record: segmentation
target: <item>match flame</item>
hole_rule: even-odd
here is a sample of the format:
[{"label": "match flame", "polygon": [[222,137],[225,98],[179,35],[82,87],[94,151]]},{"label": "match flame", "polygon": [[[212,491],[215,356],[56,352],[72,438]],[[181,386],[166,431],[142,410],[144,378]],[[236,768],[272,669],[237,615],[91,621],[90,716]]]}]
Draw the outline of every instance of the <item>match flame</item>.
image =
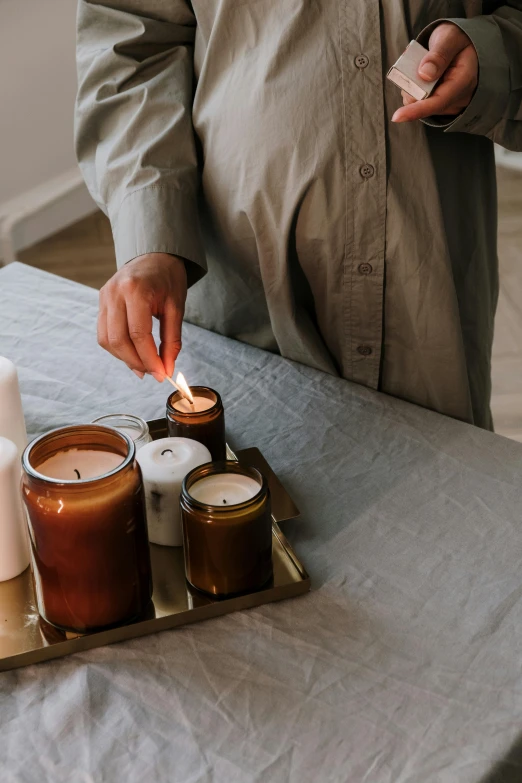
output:
[{"label": "match flame", "polygon": [[181,372],[178,372],[176,379],[176,384],[183,396],[193,405],[194,403],[193,396],[184,376]]}]

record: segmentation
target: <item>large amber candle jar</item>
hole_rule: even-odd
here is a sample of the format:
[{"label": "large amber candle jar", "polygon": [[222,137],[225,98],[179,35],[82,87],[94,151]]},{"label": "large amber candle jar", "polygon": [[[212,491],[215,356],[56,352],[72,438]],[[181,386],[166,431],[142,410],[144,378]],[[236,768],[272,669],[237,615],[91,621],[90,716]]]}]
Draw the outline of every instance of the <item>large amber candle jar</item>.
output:
[{"label": "large amber candle jar", "polygon": [[272,561],[272,529],[270,495],[266,480],[256,469],[242,466],[234,461],[211,463],[195,468],[184,479],[180,500],[186,575],[189,584],[201,591],[218,596],[249,592],[259,589],[270,580],[273,574]]},{"label": "large amber candle jar", "polygon": [[94,425],[78,425],[55,430],[33,441],[23,453],[22,492],[27,512],[38,610],[45,621],[64,631],[84,633],[126,622],[142,615],[151,599],[152,581],[141,474],[135,458],[135,445],[129,437],[111,428]]},{"label": "large amber candle jar", "polygon": [[225,421],[223,406],[220,395],[215,391],[207,387],[199,386],[190,387],[194,402],[193,406],[178,392],[174,392],[168,397],[166,417],[167,415],[168,436],[189,438],[200,442],[209,450],[214,461],[222,461],[226,459]]}]

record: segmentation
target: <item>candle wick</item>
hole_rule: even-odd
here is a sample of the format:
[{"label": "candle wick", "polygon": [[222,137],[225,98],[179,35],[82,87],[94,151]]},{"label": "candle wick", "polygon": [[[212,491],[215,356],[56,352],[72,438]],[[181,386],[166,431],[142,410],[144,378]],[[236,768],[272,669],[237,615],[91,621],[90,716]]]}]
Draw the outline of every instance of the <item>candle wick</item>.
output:
[{"label": "candle wick", "polygon": [[74,471],[77,475],[77,477],[80,481],[81,479],[81,477],[79,471],[76,469],[74,469]]},{"label": "candle wick", "polygon": [[226,504],[227,503],[226,499],[223,499],[223,504]]},{"label": "candle wick", "polygon": [[164,449],[161,453],[161,455],[163,455],[168,452],[173,453],[172,449],[166,448],[168,449]]}]

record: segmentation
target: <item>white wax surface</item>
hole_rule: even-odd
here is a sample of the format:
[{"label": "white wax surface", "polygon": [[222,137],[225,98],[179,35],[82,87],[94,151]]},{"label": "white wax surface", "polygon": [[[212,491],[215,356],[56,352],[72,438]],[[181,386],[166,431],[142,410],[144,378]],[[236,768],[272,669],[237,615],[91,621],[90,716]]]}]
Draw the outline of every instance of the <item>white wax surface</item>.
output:
[{"label": "white wax surface", "polygon": [[14,442],[17,447],[20,457],[27,443],[27,437],[16,368],[14,364],[6,358],[0,356],[0,437],[4,437]]},{"label": "white wax surface", "polygon": [[207,476],[201,479],[190,487],[189,494],[198,501],[208,505],[224,507],[246,502],[254,497],[259,493],[261,486],[256,480],[248,476],[232,473],[224,473]]},{"label": "white wax surface", "polygon": [[63,480],[79,480],[75,468],[80,474],[81,479],[89,479],[98,477],[113,470],[121,464],[125,458],[118,454],[100,450],[71,448],[58,452],[35,468],[40,473],[46,477]]},{"label": "white wax surface", "polygon": [[137,460],[140,465],[145,492],[146,511],[149,539],[152,543],[169,546],[182,546],[182,539],[179,500],[181,485],[185,477],[193,468],[211,461],[211,454],[204,445],[192,439],[173,437],[154,441],[143,446],[137,455]]},{"label": "white wax surface", "polygon": [[202,412],[211,408],[216,404],[214,401],[205,397],[198,396],[194,396],[194,405],[191,405],[187,400],[183,398],[174,403],[173,407],[180,412],[187,413]]},{"label": "white wax surface", "polygon": [[4,437],[0,437],[0,581],[5,581],[13,578],[26,569],[29,563],[29,553],[26,524],[23,517],[20,487],[20,477],[21,473],[20,458],[16,444]]}]

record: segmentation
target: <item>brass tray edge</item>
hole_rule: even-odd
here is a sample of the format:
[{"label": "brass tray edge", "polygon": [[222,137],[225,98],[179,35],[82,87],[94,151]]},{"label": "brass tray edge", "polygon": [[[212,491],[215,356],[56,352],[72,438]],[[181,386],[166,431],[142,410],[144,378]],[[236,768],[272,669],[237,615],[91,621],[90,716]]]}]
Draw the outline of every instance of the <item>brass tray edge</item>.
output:
[{"label": "brass tray edge", "polygon": [[277,538],[289,559],[303,581],[308,582],[309,588],[310,590],[310,576],[296,555],[291,545],[274,518],[272,516],[272,533]]},{"label": "brass tray edge", "polygon": [[[310,589],[310,580],[308,575],[302,580],[283,587],[276,587],[222,601],[159,618],[150,619],[139,623],[135,623],[64,641],[45,647],[0,659],[0,672],[11,670],[38,663],[44,662],[69,655],[153,634],[248,609],[307,593]],[[234,608],[230,607],[230,602],[234,602]]]},{"label": "brass tray edge", "polygon": [[[289,559],[298,573],[302,580],[308,581],[308,582],[310,588],[310,579],[308,574],[298,558],[285,535],[283,533],[274,515],[272,515],[272,533],[277,538]],[[228,443],[226,444],[227,458],[238,462],[238,457]],[[297,515],[299,511],[296,506]]]}]

